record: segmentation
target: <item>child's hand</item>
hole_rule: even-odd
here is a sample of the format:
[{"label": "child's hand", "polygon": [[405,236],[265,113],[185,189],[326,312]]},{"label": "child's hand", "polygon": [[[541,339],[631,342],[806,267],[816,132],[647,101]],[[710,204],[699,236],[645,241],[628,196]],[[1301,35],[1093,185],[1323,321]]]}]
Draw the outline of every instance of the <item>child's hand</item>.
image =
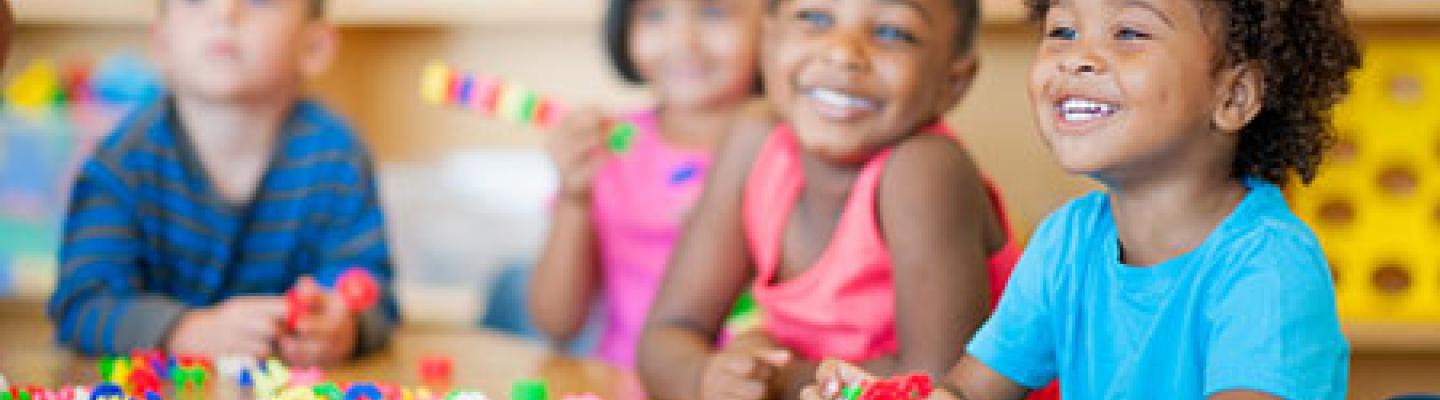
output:
[{"label": "child's hand", "polygon": [[743,348],[731,347],[711,356],[704,369],[701,384],[702,400],[759,400],[773,397],[770,379],[778,373],[780,369],[790,362],[791,356],[788,351],[778,348]]},{"label": "child's hand", "polygon": [[752,350],[781,349],[783,348],[779,343],[775,341],[762,329],[750,329],[736,334],[724,348],[731,350]]},{"label": "child's hand", "polygon": [[[358,317],[346,306],[344,301],[334,291],[324,291],[312,299],[311,307],[303,317],[297,321],[293,334],[282,336],[279,340],[280,357],[288,363],[300,366],[311,366],[334,365],[348,358],[354,350],[358,339]],[[302,277],[298,285],[313,285],[313,277]]]},{"label": "child's hand", "polygon": [[827,360],[822,363],[816,371],[816,384],[805,388],[801,393],[801,399],[806,400],[829,400],[842,399],[841,389],[848,386],[857,385],[864,381],[875,378],[859,367],[840,360]]},{"label": "child's hand", "polygon": [[271,356],[272,344],[282,331],[287,309],[285,299],[275,296],[234,297],[210,308],[194,310],[184,314],[176,324],[165,344],[168,351],[177,354],[195,354],[216,357],[220,356],[239,355],[261,358]]},{"label": "child's hand", "polygon": [[547,138],[546,149],[555,164],[560,181],[559,194],[561,200],[577,200],[586,201],[590,199],[591,183],[604,155],[603,145],[605,138],[606,116],[594,107],[576,109],[565,116]]}]

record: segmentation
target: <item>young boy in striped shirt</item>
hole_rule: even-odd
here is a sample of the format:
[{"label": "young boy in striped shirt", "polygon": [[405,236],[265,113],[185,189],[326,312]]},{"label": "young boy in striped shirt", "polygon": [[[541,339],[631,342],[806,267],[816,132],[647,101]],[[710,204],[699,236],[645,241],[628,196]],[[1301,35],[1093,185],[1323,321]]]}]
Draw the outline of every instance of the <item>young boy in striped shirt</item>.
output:
[{"label": "young boy in striped shirt", "polygon": [[[141,348],[210,355],[278,356],[299,365],[332,364],[382,346],[399,317],[389,283],[392,272],[370,159],[362,143],[343,122],[317,104],[302,100],[302,81],[325,70],[337,50],[337,32],[323,20],[323,0],[162,0],[160,14],[152,29],[151,44],[173,92],[129,117],[84,166],[74,187],[59,258],[59,281],[48,308],[60,343],[84,353],[121,353]],[[329,283],[350,266],[365,267],[380,282],[382,298],[378,306],[359,313],[348,311],[333,293],[322,295],[321,306],[293,327],[287,326],[285,292],[303,279]]]}]

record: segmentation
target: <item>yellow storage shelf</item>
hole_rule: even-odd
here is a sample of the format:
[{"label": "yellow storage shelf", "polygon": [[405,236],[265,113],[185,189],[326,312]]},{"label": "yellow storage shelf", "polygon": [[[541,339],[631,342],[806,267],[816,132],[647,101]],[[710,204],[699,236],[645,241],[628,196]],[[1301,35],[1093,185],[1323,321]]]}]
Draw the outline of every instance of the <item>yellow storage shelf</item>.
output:
[{"label": "yellow storage shelf", "polygon": [[1294,211],[1314,228],[1330,260],[1337,282],[1337,298],[1342,317],[1352,322],[1417,322],[1440,323],[1440,41],[1376,41],[1367,43],[1365,67],[1353,77],[1353,92],[1335,111],[1335,124],[1341,138],[1314,183],[1307,187],[1294,186],[1290,191]]}]

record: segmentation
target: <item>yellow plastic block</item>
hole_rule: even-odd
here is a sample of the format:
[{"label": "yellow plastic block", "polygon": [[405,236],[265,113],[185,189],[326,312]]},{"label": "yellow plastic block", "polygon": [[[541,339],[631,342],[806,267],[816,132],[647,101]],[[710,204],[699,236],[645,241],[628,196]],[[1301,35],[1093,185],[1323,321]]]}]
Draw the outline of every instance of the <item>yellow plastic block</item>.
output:
[{"label": "yellow plastic block", "polygon": [[442,62],[432,62],[424,67],[422,74],[420,89],[421,98],[425,103],[433,105],[441,105],[445,103],[449,96],[449,87],[452,71],[450,67]]},{"label": "yellow plastic block", "polygon": [[1307,187],[1297,185],[1288,190],[1295,212],[1317,232],[1337,280],[1337,301],[1342,318],[1351,321],[1402,322],[1440,322],[1440,41],[1368,42],[1364,68],[1352,77],[1352,94],[1335,110],[1334,119],[1339,139],[1314,182]]},{"label": "yellow plastic block", "polygon": [[58,70],[55,64],[47,59],[40,59],[33,62],[12,81],[5,89],[5,97],[8,102],[17,106],[34,108],[53,105],[63,98],[63,89]]}]

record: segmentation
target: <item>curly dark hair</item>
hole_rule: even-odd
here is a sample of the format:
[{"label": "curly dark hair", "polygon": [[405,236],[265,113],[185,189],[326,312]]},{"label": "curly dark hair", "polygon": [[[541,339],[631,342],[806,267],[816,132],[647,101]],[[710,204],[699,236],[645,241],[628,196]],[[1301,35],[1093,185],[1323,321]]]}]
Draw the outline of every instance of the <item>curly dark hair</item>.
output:
[{"label": "curly dark hair", "polygon": [[[1265,92],[1262,108],[1256,117],[1239,132],[1239,142],[1232,170],[1235,177],[1255,176],[1283,186],[1295,173],[1304,184],[1312,181],[1327,150],[1336,140],[1331,120],[1331,110],[1350,91],[1349,72],[1361,66],[1362,56],[1344,14],[1341,0],[1195,0],[1202,2],[1202,10],[1216,12],[1224,33],[1217,65],[1234,65],[1240,63],[1255,63],[1263,71]],[[1053,2],[1048,0],[1026,0],[1032,19],[1041,20]]]}]

